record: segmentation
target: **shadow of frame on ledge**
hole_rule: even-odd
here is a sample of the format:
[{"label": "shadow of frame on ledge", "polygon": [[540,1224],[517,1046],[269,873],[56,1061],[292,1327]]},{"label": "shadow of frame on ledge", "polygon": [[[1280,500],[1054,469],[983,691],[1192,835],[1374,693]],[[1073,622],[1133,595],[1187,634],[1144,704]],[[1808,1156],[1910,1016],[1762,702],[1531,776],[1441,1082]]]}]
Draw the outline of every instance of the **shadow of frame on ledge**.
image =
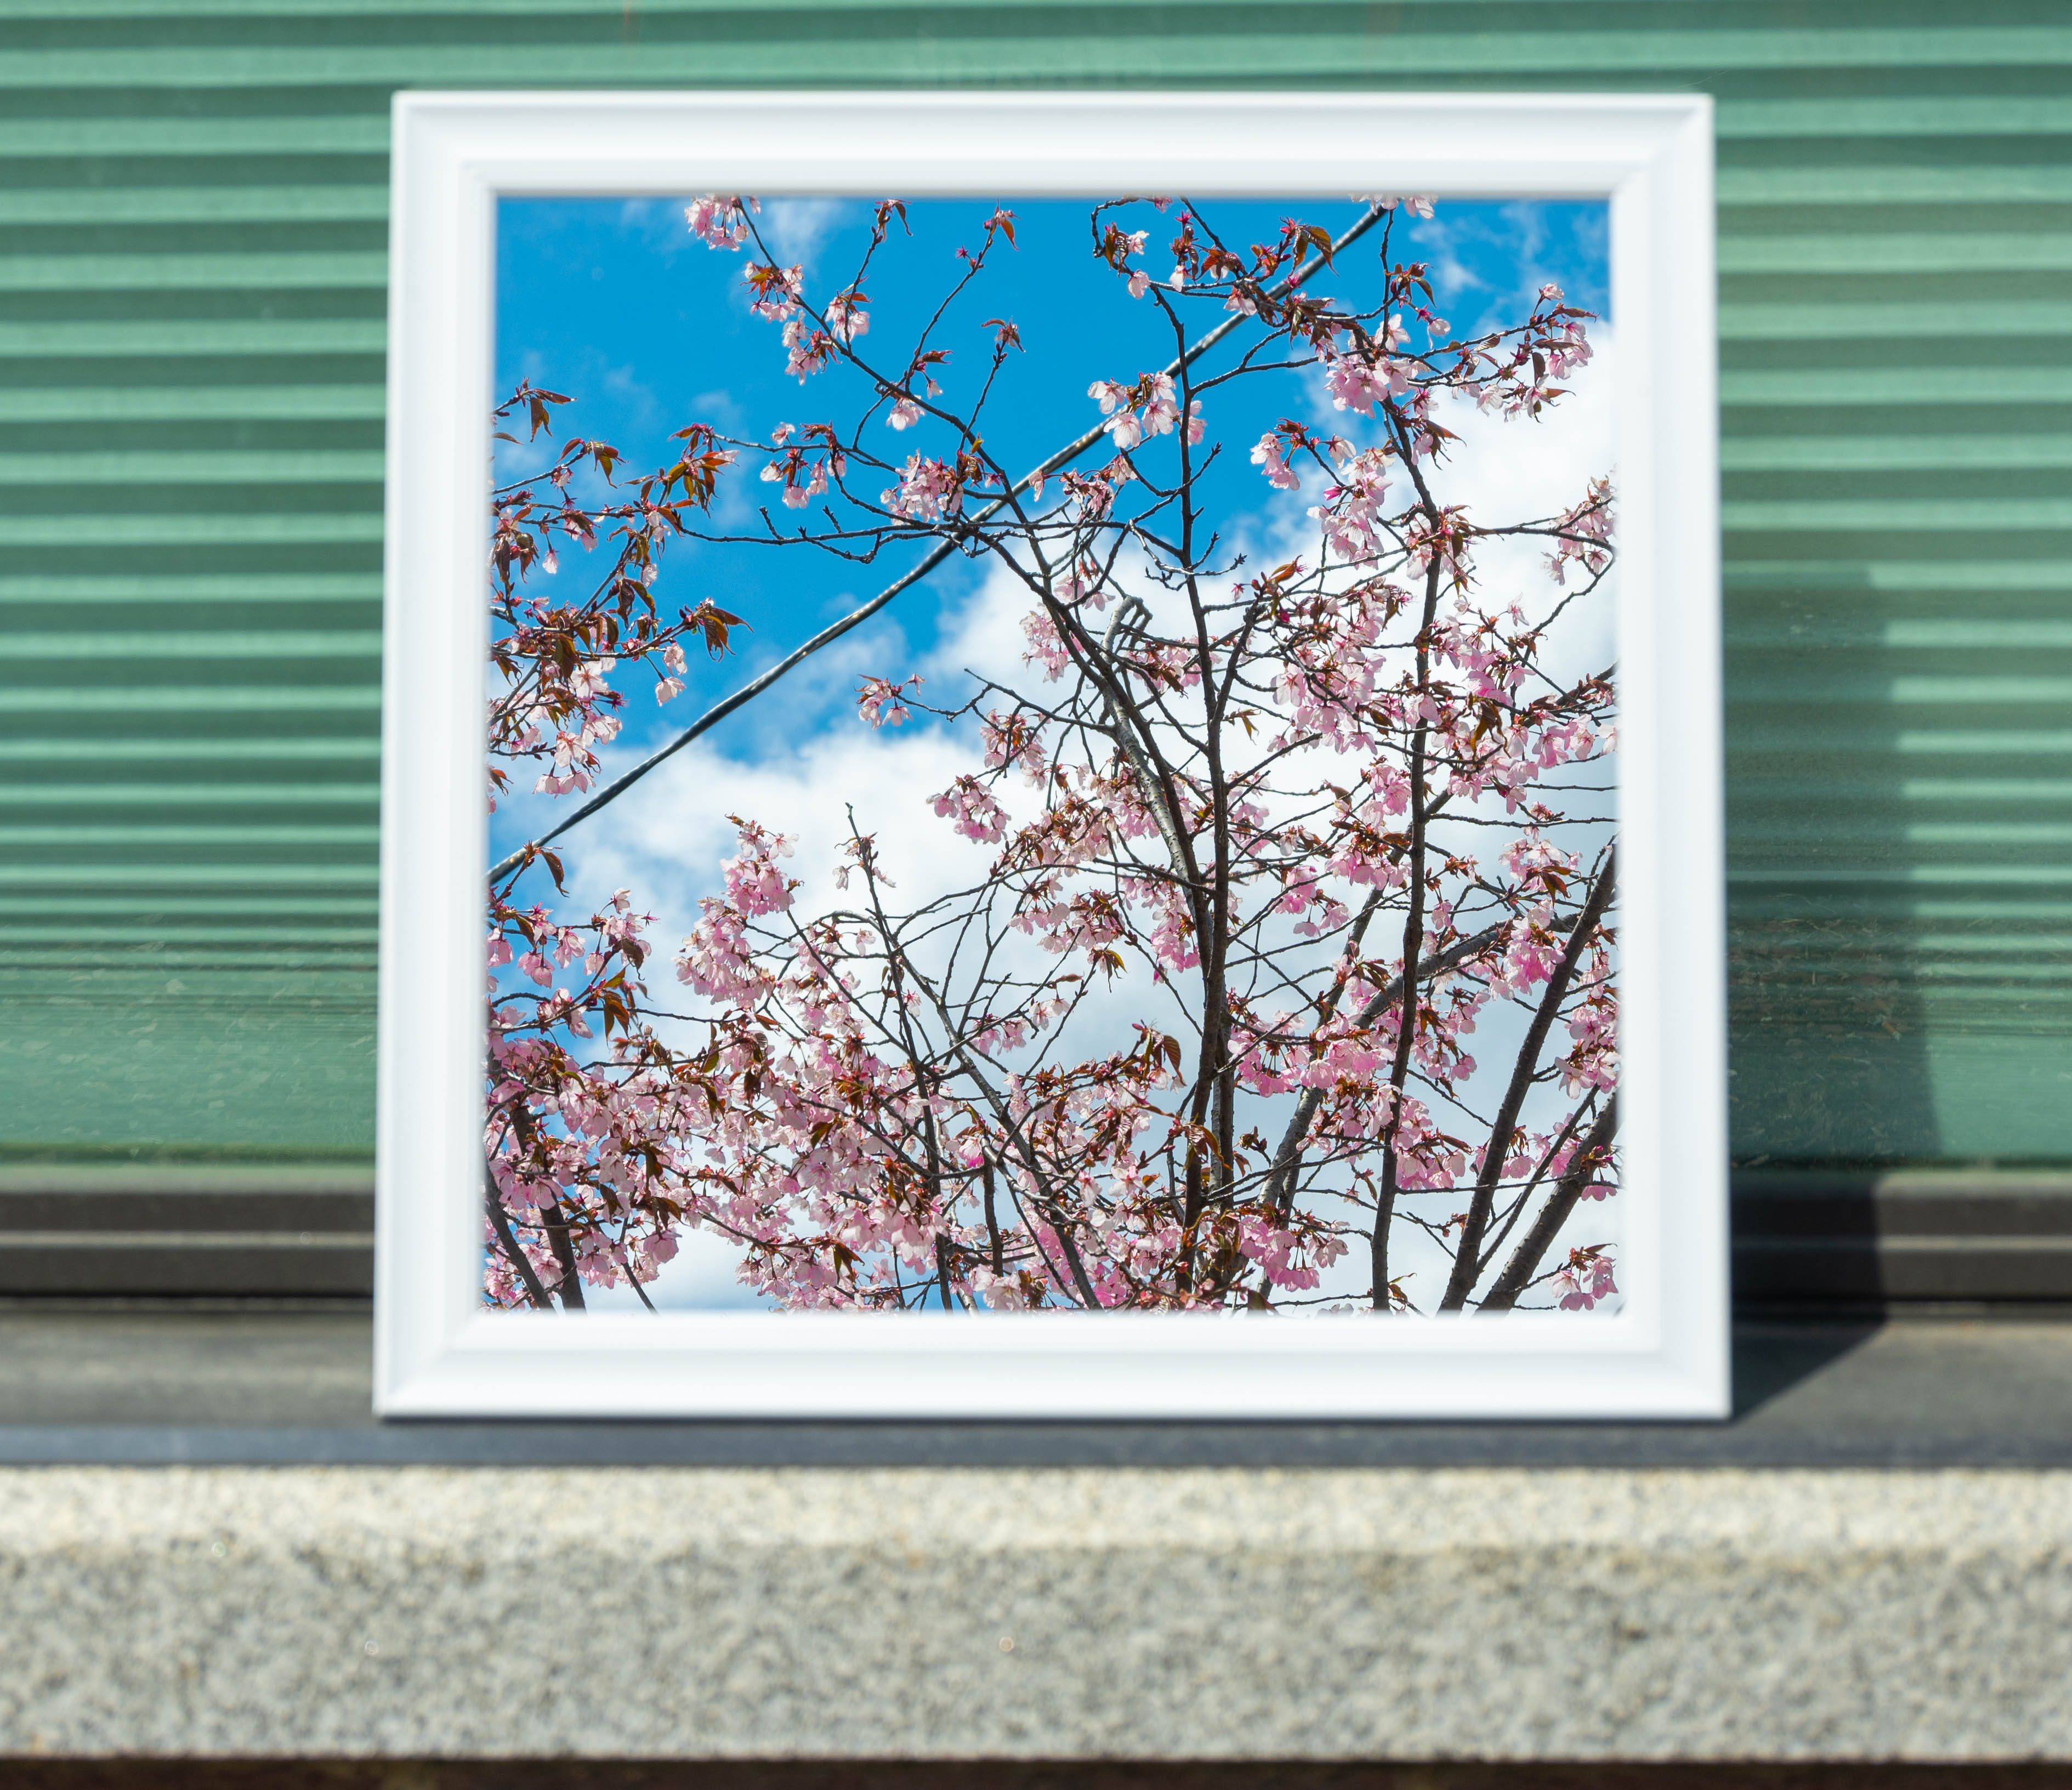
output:
[{"label": "shadow of frame on ledge", "polygon": [[[1716,1418],[1729,1410],[1711,109],[1702,96],[400,94],[396,101],[391,286],[376,1406],[391,1415]],[[685,947],[693,1013],[614,1016],[596,979],[642,965],[602,898],[589,938],[547,913],[540,828],[498,838],[484,1008],[483,709],[547,795],[588,794],[596,684],[622,659],[682,688],[682,639],[739,620],[709,606],[632,623],[668,541],[709,554],[789,538],[713,494],[756,468],[828,548],[899,573],[852,622],[961,555],[1010,565],[1030,594],[1034,683],[990,671],[928,712],[912,679],[864,679],[862,716],[983,737],[990,764],[943,792],[966,847],[1000,851],[958,923],[997,929],[1006,971],[974,992],[883,913],[871,833],[845,845],[868,891],[843,911],[796,906],[768,829],[747,825],[704,919],[759,945]],[[868,428],[731,434],[693,420],[655,483],[606,491],[592,443],[491,475],[500,206],[523,197],[689,199],[691,228],[739,264],[787,375],[862,381]],[[746,193],[837,202],[982,200],[988,254],[1009,198],[1087,202],[1116,300],[1173,319],[1171,365],[1116,364],[1087,389],[1102,418],[1027,471],[996,463],[923,327],[911,360],[865,361],[865,282],[818,286],[766,244]],[[1211,202],[1288,207],[1347,192],[1605,206],[1612,372],[1594,386],[1617,462],[1617,577],[1609,490],[1498,528],[1430,488],[1486,409],[1537,417],[1580,364],[1581,314],[1544,286],[1523,324],[1457,337],[1385,259],[1375,303],[1334,307],[1314,277],[1351,282],[1350,244],[1424,202],[1334,199],[1353,222],[1228,252],[1202,219]],[[1247,447],[1267,487],[1309,508],[1314,545],[1273,573],[1194,537],[1199,484]],[[767,1309],[644,1308],[676,1226],[730,1240]],[[553,576],[558,547],[627,630],[564,648],[529,576]],[[1525,546],[1576,573],[1536,612],[1469,594],[1476,565]],[[1238,371],[1308,379],[1311,410],[1223,443]],[[1178,261],[1153,288],[1141,230],[1100,222],[1144,191]],[[1059,845],[1067,796],[1101,815],[1093,844]],[[1616,1213],[1617,1258],[1570,1227],[1578,1209]],[[828,1136],[853,1138],[841,1204],[829,1193]],[[1506,1073],[1470,1086],[1474,1020]],[[1092,1029],[1077,1063],[1046,1041],[1076,1020]],[[670,1123],[627,1142],[625,1113],[661,1106]],[[563,395],[535,391],[508,411],[523,427]],[[1242,729],[1257,762],[1231,771],[1218,753]],[[484,571],[484,516],[494,495],[499,585]],[[602,1012],[601,1049],[580,1061],[584,1012]],[[1604,634],[1588,637],[1571,595],[1597,597]],[[844,1066],[808,1086],[796,1067],[820,1051]],[[995,375],[1021,346],[990,316]],[[1060,889],[1063,860],[1103,888]],[[1012,958],[1037,933],[1049,967]]]},{"label": "shadow of frame on ledge", "polygon": [[835,1760],[622,1761],[312,1759],[60,1761],[18,1759],[5,1761],[10,1779],[26,1790],[873,1790],[878,1786],[955,1790],[980,1780],[1009,1790],[1215,1790],[1229,1784],[1260,1790],[2059,1790],[2072,1780],[2072,1769],[2045,1762],[1988,1763],[1505,1761],[1390,1763],[1301,1761]]}]

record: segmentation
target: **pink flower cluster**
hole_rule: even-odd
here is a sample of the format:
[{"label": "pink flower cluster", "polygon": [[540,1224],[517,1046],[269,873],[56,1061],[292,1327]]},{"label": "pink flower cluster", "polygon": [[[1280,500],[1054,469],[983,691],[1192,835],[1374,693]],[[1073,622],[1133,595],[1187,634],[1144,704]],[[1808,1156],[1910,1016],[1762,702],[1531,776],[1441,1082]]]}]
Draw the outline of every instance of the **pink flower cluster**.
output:
[{"label": "pink flower cluster", "polygon": [[1613,524],[1612,489],[1608,477],[1593,479],[1585,499],[1564,512],[1553,524],[1557,540],[1547,563],[1556,583],[1565,585],[1568,567],[1574,563],[1590,578],[1600,577],[1610,564]]},{"label": "pink flower cluster", "polygon": [[1568,1311],[1589,1310],[1599,1302],[1617,1294],[1612,1258],[1602,1247],[1584,1247],[1572,1250],[1565,1264],[1553,1276],[1559,1308]]},{"label": "pink flower cluster", "polygon": [[964,488],[957,467],[917,453],[909,457],[896,484],[881,493],[880,503],[895,515],[918,524],[936,524],[959,515],[963,507]]},{"label": "pink flower cluster", "polygon": [[896,684],[879,677],[866,677],[861,683],[857,700],[860,715],[874,727],[899,726],[910,718],[910,711],[900,700],[903,693],[922,684],[921,676],[915,675]]},{"label": "pink flower cluster", "polygon": [[738,196],[715,195],[700,197],[686,207],[685,216],[691,233],[714,249],[737,250],[749,240],[751,230],[748,213],[760,211],[759,202],[751,198],[745,202]]},{"label": "pink flower cluster", "polygon": [[1288,491],[1298,490],[1301,482],[1300,475],[1289,466],[1286,457],[1289,444],[1284,430],[1291,425],[1262,435],[1251,450],[1251,462],[1261,467],[1268,482],[1276,489]]},{"label": "pink flower cluster", "polygon": [[780,484],[782,500],[787,507],[803,508],[828,491],[830,476],[838,481],[847,474],[847,460],[828,425],[809,425],[798,441],[792,438],[800,434],[790,422],[779,423],[771,437],[771,458],[760,473],[762,482]]},{"label": "pink flower cluster", "polygon": [[[1145,375],[1128,388],[1113,381],[1096,380],[1087,389],[1108,420],[1103,426],[1119,450],[1126,452],[1139,445],[1145,438],[1174,433],[1180,420],[1179,402],[1172,376],[1161,372]],[[1198,399],[1189,401],[1186,437],[1190,444],[1199,444],[1205,431]]]}]

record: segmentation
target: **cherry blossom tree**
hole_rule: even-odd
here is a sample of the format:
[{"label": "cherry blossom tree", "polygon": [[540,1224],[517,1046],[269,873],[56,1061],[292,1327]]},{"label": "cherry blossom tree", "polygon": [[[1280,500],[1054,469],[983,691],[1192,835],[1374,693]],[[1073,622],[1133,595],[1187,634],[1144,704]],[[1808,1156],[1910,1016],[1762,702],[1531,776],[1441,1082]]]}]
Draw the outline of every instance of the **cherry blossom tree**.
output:
[{"label": "cherry blossom tree", "polygon": [[[972,375],[949,392],[952,335],[1016,244],[1013,215],[993,210],[919,335],[880,353],[867,286],[902,240],[902,207],[878,206],[861,265],[821,292],[770,251],[754,199],[713,195],[689,207],[690,231],[730,257],[801,390],[844,368],[857,413],[751,438],[686,426],[674,462],[585,505],[576,474],[620,476],[614,450],[579,437],[494,496],[491,786],[584,799],[569,820],[499,864],[490,881],[486,1298],[496,1305],[581,1308],[585,1286],[647,1288],[693,1229],[728,1241],[747,1286],[780,1307],[1584,1310],[1617,1295],[1614,1246],[1585,1221],[1618,1191],[1614,848],[1608,817],[1612,667],[1568,663],[1562,630],[1602,595],[1612,557],[1612,491],[1599,469],[1576,468],[1573,503],[1550,516],[1482,515],[1452,426],[1470,406],[1531,429],[1589,355],[1589,317],[1549,285],[1513,325],[1462,338],[1435,314],[1429,270],[1400,251],[1400,222],[1429,200],[1363,200],[1346,228],[1291,219],[1266,243],[1227,243],[1209,206],[1161,199],[1093,206],[1088,240],[1124,305],[1151,307],[1171,350],[1154,369],[1090,368],[1088,429],[1030,470],[996,459],[985,426],[1013,396],[1018,326],[988,317]],[[931,725],[969,743],[968,769],[941,790],[916,790],[971,872],[947,893],[906,901],[906,870],[852,819],[836,888],[808,889],[785,869],[789,840],[754,814],[668,974],[630,891],[578,918],[520,890],[566,885],[554,838],[955,553],[986,563],[1023,606],[1022,673],[973,675],[940,697],[901,666],[863,682],[856,725]],[[668,548],[691,538],[857,565],[912,560],[886,589],[615,782],[595,787],[636,671],[673,699],[693,650],[723,655],[741,619],[709,602],[665,616],[653,593]],[[497,414],[538,441],[566,399],[526,385]],[[770,487],[751,526],[722,521],[713,499],[724,480]],[[1309,421],[1283,415],[1227,440],[1219,421],[1305,390]],[[1486,581],[1478,566],[1503,540],[1533,544],[1535,573]],[[1244,466],[1257,514],[1231,515],[1211,469]],[[559,556],[589,567],[582,597],[555,600]]]}]

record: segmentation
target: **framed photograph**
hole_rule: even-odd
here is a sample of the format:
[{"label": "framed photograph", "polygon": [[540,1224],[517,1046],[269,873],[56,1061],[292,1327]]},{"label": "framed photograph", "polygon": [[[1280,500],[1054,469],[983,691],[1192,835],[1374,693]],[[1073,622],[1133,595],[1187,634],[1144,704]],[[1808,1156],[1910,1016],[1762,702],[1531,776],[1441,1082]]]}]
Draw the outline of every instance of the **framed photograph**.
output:
[{"label": "framed photograph", "polygon": [[1183,1418],[1717,1417],[1729,1409],[1712,119],[1701,96],[722,92],[400,94],[395,101],[388,444],[376,1401],[385,1414]]}]

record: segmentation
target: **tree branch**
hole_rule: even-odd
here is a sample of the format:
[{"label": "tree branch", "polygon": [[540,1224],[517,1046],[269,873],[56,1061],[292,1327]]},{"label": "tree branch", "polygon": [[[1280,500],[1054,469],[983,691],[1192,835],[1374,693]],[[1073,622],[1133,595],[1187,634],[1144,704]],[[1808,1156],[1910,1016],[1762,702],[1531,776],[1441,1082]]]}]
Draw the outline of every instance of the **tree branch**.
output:
[{"label": "tree branch", "polygon": [[1613,1094],[1575,1153],[1548,1201],[1478,1307],[1483,1312],[1509,1312],[1533,1277],[1535,1269],[1572,1210],[1586,1184],[1606,1164],[1617,1127],[1617,1094]]},{"label": "tree branch", "polygon": [[486,1209],[500,1247],[518,1275],[532,1305],[539,1310],[552,1310],[552,1300],[512,1232],[494,1179],[485,1167],[484,1186]]},{"label": "tree branch", "polygon": [[569,1238],[567,1223],[557,1198],[551,1198],[541,1207],[541,1224],[563,1275],[553,1291],[559,1294],[564,1310],[582,1310],[586,1308],[575,1255]]},{"label": "tree branch", "polygon": [[1615,885],[1615,849],[1609,852],[1544,994],[1516,1058],[1511,1079],[1490,1127],[1490,1136],[1441,1310],[1462,1308],[1475,1276],[1477,1263],[1519,1111],[1536,1070],[1540,1053],[1583,955],[1609,906]]},{"label": "tree branch", "polygon": [[[1268,1197],[1277,1214],[1285,1217],[1292,1202],[1303,1139],[1325,1096],[1322,1089],[1305,1088],[1276,1152],[1268,1184]],[[1416,981],[1422,984],[1480,954],[1503,934],[1507,926],[1499,923],[1428,957],[1417,966]],[[1399,975],[1387,983],[1361,1008],[1356,1024],[1363,1029],[1403,996],[1406,979]]]}]

